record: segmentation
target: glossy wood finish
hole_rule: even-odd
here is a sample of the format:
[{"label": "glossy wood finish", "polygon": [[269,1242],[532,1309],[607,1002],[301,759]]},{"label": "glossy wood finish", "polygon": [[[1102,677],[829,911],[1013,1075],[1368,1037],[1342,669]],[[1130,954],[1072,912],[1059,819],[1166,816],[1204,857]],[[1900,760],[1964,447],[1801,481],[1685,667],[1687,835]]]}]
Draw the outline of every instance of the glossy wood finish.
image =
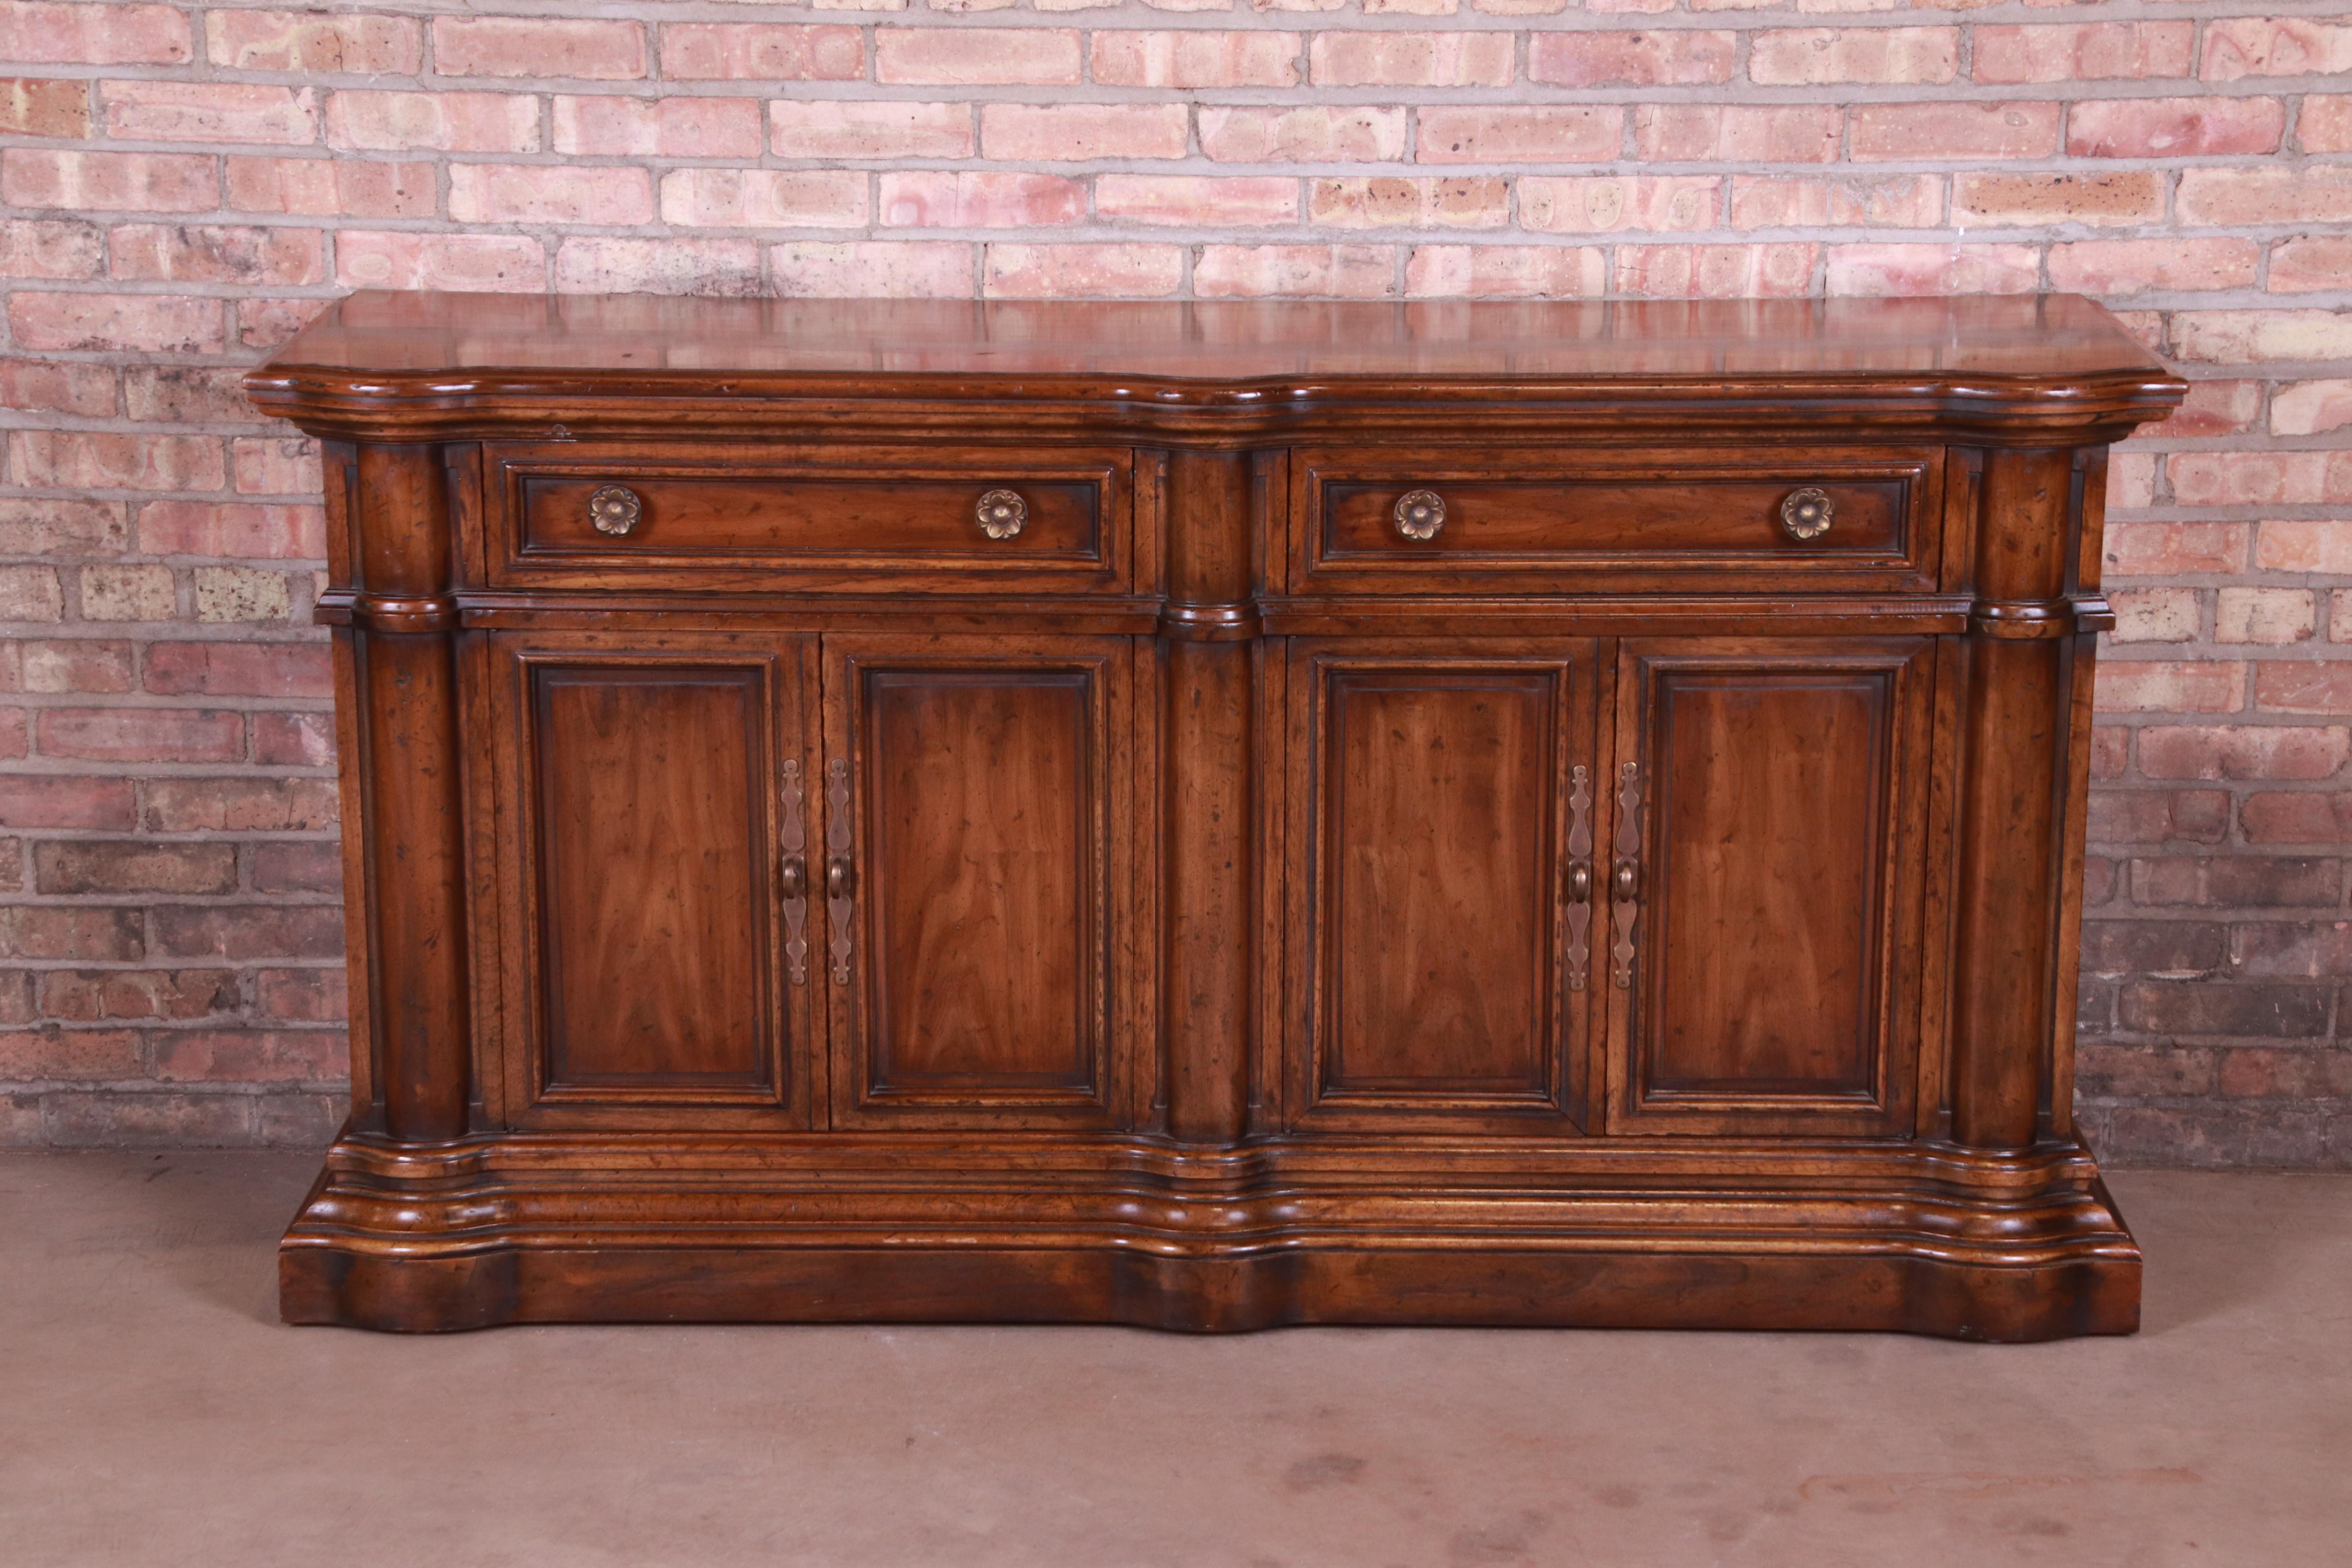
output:
[{"label": "glossy wood finish", "polygon": [[[2071,298],[1664,305],[1118,305],[357,295],[247,379],[257,404],[324,437],[353,908],[354,1113],[281,1252],[288,1319],[417,1331],[545,1321],[1071,1321],[1226,1331],[1301,1321],[1876,1328],[2015,1341],[2135,1326],[2140,1257],[2069,1116],[2076,921],[2105,444],[2178,402],[2182,387],[2091,305]],[[1798,538],[1780,508],[1812,489],[1831,498],[1831,531]],[[974,510],[991,489],[1019,496],[1024,529],[992,539]],[[1446,523],[1408,540],[1394,513],[1410,490],[1433,490]],[[611,484],[635,498],[617,532],[593,527],[587,498]]]}]

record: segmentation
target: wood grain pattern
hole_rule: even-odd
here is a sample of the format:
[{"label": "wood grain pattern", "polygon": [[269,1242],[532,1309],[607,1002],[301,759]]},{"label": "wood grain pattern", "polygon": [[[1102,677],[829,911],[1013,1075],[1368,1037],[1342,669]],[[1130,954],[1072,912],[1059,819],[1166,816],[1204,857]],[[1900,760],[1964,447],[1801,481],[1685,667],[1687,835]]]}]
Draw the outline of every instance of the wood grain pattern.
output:
[{"label": "wood grain pattern", "polygon": [[[1883,1329],[2010,1341],[2134,1329],[2141,1258],[2067,1112],[2074,1037],[2055,1011],[2074,968],[2093,639],[2114,618],[2097,586],[2103,447],[2185,390],[2094,305],[2074,299],[1562,304],[829,302],[356,294],[247,379],[256,403],[326,441],[337,687],[353,878],[355,1110],[280,1251],[287,1318],[413,1331],[558,1321],[1060,1321],[1225,1331],[1302,1321]],[[1392,509],[1414,487],[1448,497],[1449,524],[1423,543],[1395,535]],[[1029,528],[990,541],[964,514],[992,487],[1024,494]],[[805,889],[813,960],[792,984],[779,945],[786,886]],[[584,500],[607,482],[640,489],[636,530],[596,533]],[[1832,494],[1832,531],[1792,539],[1777,511],[1798,487]],[[803,786],[797,858],[778,815],[787,761]]]}]

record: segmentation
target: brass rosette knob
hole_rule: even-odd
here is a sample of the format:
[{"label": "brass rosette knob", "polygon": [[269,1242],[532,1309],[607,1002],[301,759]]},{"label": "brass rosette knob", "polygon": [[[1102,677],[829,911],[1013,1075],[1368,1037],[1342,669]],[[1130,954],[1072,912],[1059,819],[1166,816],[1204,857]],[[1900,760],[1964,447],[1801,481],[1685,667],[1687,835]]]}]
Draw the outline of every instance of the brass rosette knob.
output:
[{"label": "brass rosette knob", "polygon": [[1807,487],[1793,490],[1780,504],[1780,519],[1784,530],[1795,540],[1809,542],[1822,536],[1831,529],[1835,506],[1832,498],[1822,489]]},{"label": "brass rosette knob", "polygon": [[634,530],[642,517],[642,501],[637,494],[625,486],[610,484],[597,488],[587,499],[590,521],[599,532],[612,536],[625,536]]},{"label": "brass rosette knob", "polygon": [[986,491],[979,498],[976,508],[976,520],[981,529],[990,539],[1000,540],[1011,538],[1020,533],[1026,525],[1028,509],[1023,498],[1013,490],[998,489]]},{"label": "brass rosette knob", "polygon": [[1398,500],[1393,511],[1394,526],[1402,537],[1418,542],[1425,542],[1433,538],[1443,528],[1446,516],[1446,506],[1443,497],[1431,489],[1414,489],[1407,492]]}]

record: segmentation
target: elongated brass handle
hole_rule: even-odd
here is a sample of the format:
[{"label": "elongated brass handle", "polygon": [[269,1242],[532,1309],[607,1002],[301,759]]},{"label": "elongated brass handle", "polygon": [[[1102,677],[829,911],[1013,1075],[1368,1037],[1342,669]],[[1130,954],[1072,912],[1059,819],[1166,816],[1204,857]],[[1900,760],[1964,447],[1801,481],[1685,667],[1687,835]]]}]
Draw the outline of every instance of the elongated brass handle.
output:
[{"label": "elongated brass handle", "polygon": [[851,858],[852,841],[850,810],[849,764],[845,758],[835,758],[827,763],[827,842],[829,856],[826,868],[825,889],[831,925],[832,978],[835,984],[845,984],[850,980],[853,952],[854,879]]},{"label": "elongated brass handle", "polygon": [[1780,503],[1780,515],[1784,530],[1793,538],[1802,542],[1810,542],[1825,534],[1831,528],[1834,513],[1833,497],[1819,488],[1806,487],[1793,491]]},{"label": "elongated brass handle", "polygon": [[782,784],[780,792],[782,817],[780,837],[779,889],[786,929],[785,954],[789,982],[796,986],[806,984],[809,946],[805,932],[809,880],[805,854],[804,793],[801,779],[801,762],[796,758],[786,758],[781,763]]},{"label": "elongated brass handle", "polygon": [[1011,489],[997,489],[986,491],[979,499],[976,508],[976,521],[982,531],[990,539],[1003,540],[1018,535],[1025,526],[1028,510],[1024,499]]},{"label": "elongated brass handle", "polygon": [[1571,769],[1570,823],[1566,847],[1568,854],[1566,923],[1569,935],[1566,952],[1567,980],[1571,991],[1583,991],[1587,984],[1591,957],[1590,936],[1593,887],[1592,846],[1590,809],[1592,803],[1589,768],[1580,764]]},{"label": "elongated brass handle", "polygon": [[1394,526],[1402,536],[1418,542],[1425,542],[1434,537],[1444,526],[1446,516],[1446,505],[1443,498],[1432,489],[1413,489],[1399,498],[1393,510]]},{"label": "elongated brass handle", "polygon": [[591,492],[587,504],[591,521],[598,531],[610,536],[625,536],[637,525],[642,514],[642,501],[637,494],[624,485],[607,484]]},{"label": "elongated brass handle", "polygon": [[1615,938],[1611,951],[1612,981],[1620,989],[1630,989],[1636,950],[1634,936],[1639,906],[1642,800],[1638,764],[1630,761],[1622,765],[1614,861],[1610,880]]}]

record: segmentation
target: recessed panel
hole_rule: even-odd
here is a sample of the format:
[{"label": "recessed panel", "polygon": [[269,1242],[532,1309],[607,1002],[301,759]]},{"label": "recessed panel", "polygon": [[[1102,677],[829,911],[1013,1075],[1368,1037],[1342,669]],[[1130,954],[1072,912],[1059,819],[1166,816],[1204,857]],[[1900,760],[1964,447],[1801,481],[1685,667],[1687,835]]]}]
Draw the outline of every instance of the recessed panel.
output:
[{"label": "recessed panel", "polygon": [[761,668],[674,666],[631,668],[541,666],[531,671],[547,1088],[761,1088],[775,1081],[767,1016],[768,893],[762,863],[765,681]]}]

